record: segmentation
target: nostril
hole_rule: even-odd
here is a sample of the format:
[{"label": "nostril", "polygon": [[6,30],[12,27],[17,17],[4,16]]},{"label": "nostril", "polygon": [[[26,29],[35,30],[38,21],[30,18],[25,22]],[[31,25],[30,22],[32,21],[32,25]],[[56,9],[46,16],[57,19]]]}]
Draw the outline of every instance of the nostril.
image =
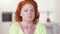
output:
[{"label": "nostril", "polygon": [[26,14],[28,15],[32,15],[32,13],[30,12],[28,13]]}]

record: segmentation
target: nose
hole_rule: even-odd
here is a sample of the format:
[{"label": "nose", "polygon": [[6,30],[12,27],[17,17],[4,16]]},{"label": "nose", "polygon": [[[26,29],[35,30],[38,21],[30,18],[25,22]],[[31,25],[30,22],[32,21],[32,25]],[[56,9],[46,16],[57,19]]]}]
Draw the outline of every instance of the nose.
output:
[{"label": "nose", "polygon": [[31,10],[30,12],[29,10],[28,15],[32,15]]}]

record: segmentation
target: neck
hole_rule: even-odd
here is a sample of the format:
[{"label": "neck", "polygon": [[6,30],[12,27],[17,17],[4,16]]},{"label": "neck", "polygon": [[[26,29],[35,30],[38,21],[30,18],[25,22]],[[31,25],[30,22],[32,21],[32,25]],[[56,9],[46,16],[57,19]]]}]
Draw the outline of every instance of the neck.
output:
[{"label": "neck", "polygon": [[21,24],[29,26],[27,25],[30,25],[34,23],[31,21],[25,21],[23,20]]}]

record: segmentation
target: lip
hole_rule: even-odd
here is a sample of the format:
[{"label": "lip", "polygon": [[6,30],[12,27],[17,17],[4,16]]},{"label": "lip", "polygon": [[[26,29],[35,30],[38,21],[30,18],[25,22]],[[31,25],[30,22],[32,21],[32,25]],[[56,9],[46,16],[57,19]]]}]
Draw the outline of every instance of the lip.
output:
[{"label": "lip", "polygon": [[28,18],[32,18],[32,16],[28,16],[30,17],[26,17]]}]

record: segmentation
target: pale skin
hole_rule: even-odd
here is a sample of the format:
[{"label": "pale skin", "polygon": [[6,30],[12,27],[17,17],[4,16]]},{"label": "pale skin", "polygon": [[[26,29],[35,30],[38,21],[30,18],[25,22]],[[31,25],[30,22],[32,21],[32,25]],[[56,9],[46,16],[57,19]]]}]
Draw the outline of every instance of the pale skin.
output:
[{"label": "pale skin", "polygon": [[[34,27],[35,25],[33,25],[33,20],[35,16],[35,9],[34,6],[32,4],[26,4],[22,7],[20,15],[22,17],[22,22],[20,22],[22,28],[23,28],[22,30],[23,30],[24,34],[34,34],[33,32],[34,32],[34,29],[33,30],[31,25],[33,25],[34,28],[36,28]],[[22,27],[24,25],[24,26],[28,26],[29,28],[28,29],[27,28],[24,28]],[[31,27],[31,28],[30,28]]]},{"label": "pale skin", "polygon": [[35,16],[35,10],[33,5],[31,4],[26,4],[22,7],[21,11],[20,16],[22,16],[22,23],[19,23],[23,25],[30,26],[32,23],[33,25],[33,20]]}]

